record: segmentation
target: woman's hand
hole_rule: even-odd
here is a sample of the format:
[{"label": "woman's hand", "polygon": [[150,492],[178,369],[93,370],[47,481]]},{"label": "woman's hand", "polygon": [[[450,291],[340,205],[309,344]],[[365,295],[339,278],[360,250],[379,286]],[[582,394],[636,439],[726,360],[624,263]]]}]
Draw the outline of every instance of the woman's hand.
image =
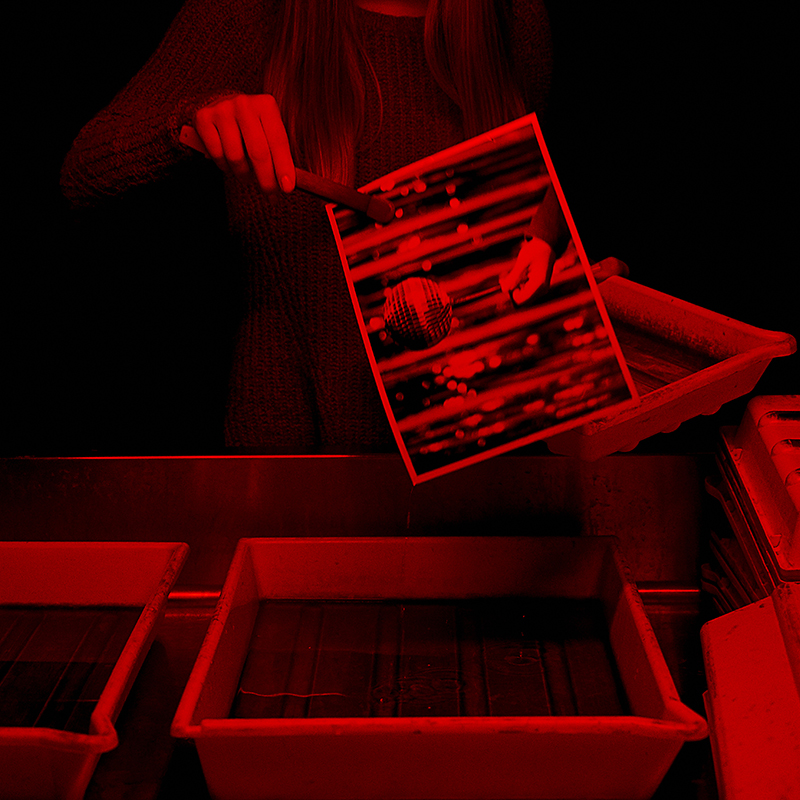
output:
[{"label": "woman's hand", "polygon": [[500,283],[501,289],[510,296],[513,302],[518,306],[531,302],[547,293],[552,275],[554,263],[556,259],[554,251],[543,239],[534,238],[523,243],[514,266],[510,272],[501,278]]},{"label": "woman's hand", "polygon": [[240,94],[224,98],[197,111],[194,116],[193,125],[209,156],[223,172],[246,182],[255,181],[264,193],[291,192],[296,184],[295,170],[287,134],[274,96]]}]

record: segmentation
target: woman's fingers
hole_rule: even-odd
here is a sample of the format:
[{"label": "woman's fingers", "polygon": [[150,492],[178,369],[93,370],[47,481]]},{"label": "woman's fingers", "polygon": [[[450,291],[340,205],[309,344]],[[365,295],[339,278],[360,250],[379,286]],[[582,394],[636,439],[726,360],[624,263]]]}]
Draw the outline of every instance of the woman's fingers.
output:
[{"label": "woman's fingers", "polygon": [[281,189],[286,192],[292,191],[296,183],[295,167],[292,156],[287,132],[283,123],[277,103],[272,95],[261,95],[260,116],[262,128],[268,140],[275,174]]},{"label": "woman's fingers", "polygon": [[227,174],[232,174],[227,162],[219,132],[214,124],[211,120],[208,115],[200,115],[199,113],[195,115],[194,124],[194,128],[201,140],[209,157],[214,161],[218,168]]},{"label": "woman's fingers", "polygon": [[242,134],[235,118],[225,116],[216,122],[216,127],[219,134],[227,167],[226,171],[241,180],[247,180],[250,174],[250,167],[242,140]]},{"label": "woman's fingers", "polygon": [[546,293],[549,289],[555,259],[555,255],[551,247],[541,239],[536,238],[524,243],[519,253],[515,264],[510,273],[501,279],[500,284],[503,291],[509,294],[513,302],[517,305],[522,305],[532,301]]},{"label": "woman's fingers", "polygon": [[240,131],[232,109],[233,100],[224,100],[200,110],[195,115],[194,126],[210,157],[221,170],[228,175],[244,179],[249,172],[249,165],[246,159]]},{"label": "woman's fingers", "polygon": [[252,168],[252,175],[263,192],[268,193],[275,193],[278,189],[278,184],[273,164],[273,159],[269,142],[265,133],[258,110],[243,100],[238,106],[236,119],[246,151],[249,168]]},{"label": "woman's fingers", "polygon": [[276,102],[271,95],[245,95],[241,94],[200,110],[195,115],[194,126],[210,156],[222,171],[245,182],[255,181],[263,192],[290,191],[296,186],[295,170],[287,134]]},{"label": "woman's fingers", "polygon": [[502,291],[509,295],[518,284],[527,268],[528,264],[520,251],[513,267],[510,272],[500,278],[500,286]]}]

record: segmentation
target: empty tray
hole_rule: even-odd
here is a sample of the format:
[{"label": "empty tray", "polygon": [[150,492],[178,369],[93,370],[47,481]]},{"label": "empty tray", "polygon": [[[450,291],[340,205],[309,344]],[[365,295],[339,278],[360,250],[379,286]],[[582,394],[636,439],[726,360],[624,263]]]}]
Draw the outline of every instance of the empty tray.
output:
[{"label": "empty tray", "polygon": [[638,405],[601,418],[546,440],[551,452],[591,461],[614,452],[631,450],[642,440],[659,433],[675,430],[682,423],[701,414],[713,414],[724,404],[753,390],[772,358],[793,354],[796,349],[795,339],[790,334],[759,329],[635,283],[623,277],[614,276],[599,284],[599,289],[626,362],[640,396]]},{"label": "empty tray", "polygon": [[174,719],[172,735],[194,739],[210,792],[218,800],[251,800],[269,798],[586,798],[650,798],[684,741],[706,736],[705,721],[681,702],[613,537],[537,538],[493,537],[334,538],[241,539],[214,617]]},{"label": "empty tray", "polygon": [[5,800],[81,800],[101,753],[114,749],[118,742],[114,724],[151,643],[170,590],[188,553],[188,545],[171,543],[86,543],[0,542],[0,796]]}]

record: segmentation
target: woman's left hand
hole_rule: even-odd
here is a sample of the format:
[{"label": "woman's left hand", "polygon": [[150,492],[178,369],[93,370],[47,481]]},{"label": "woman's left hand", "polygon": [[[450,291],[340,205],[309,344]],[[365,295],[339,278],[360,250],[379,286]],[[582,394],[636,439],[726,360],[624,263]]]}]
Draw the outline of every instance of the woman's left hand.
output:
[{"label": "woman's left hand", "polygon": [[511,271],[500,279],[500,287],[512,300],[518,306],[531,302],[547,293],[549,288],[556,256],[549,244],[541,239],[533,238],[522,245],[514,266]]}]

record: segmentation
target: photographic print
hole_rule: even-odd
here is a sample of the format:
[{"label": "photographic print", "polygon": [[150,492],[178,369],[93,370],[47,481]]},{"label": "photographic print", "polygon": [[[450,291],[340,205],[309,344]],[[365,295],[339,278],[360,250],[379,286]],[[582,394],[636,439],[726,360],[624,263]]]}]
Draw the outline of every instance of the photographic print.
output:
[{"label": "photographic print", "polygon": [[[395,212],[388,223],[380,224],[363,214],[332,204],[327,207],[364,341],[383,402],[412,481],[416,483],[561,432],[608,412],[613,406],[635,403],[637,395],[551,164],[536,116],[532,114],[393,172],[361,189],[392,203]],[[516,271],[530,231],[547,205],[548,192],[565,232],[548,282],[524,301],[507,282]]]}]

